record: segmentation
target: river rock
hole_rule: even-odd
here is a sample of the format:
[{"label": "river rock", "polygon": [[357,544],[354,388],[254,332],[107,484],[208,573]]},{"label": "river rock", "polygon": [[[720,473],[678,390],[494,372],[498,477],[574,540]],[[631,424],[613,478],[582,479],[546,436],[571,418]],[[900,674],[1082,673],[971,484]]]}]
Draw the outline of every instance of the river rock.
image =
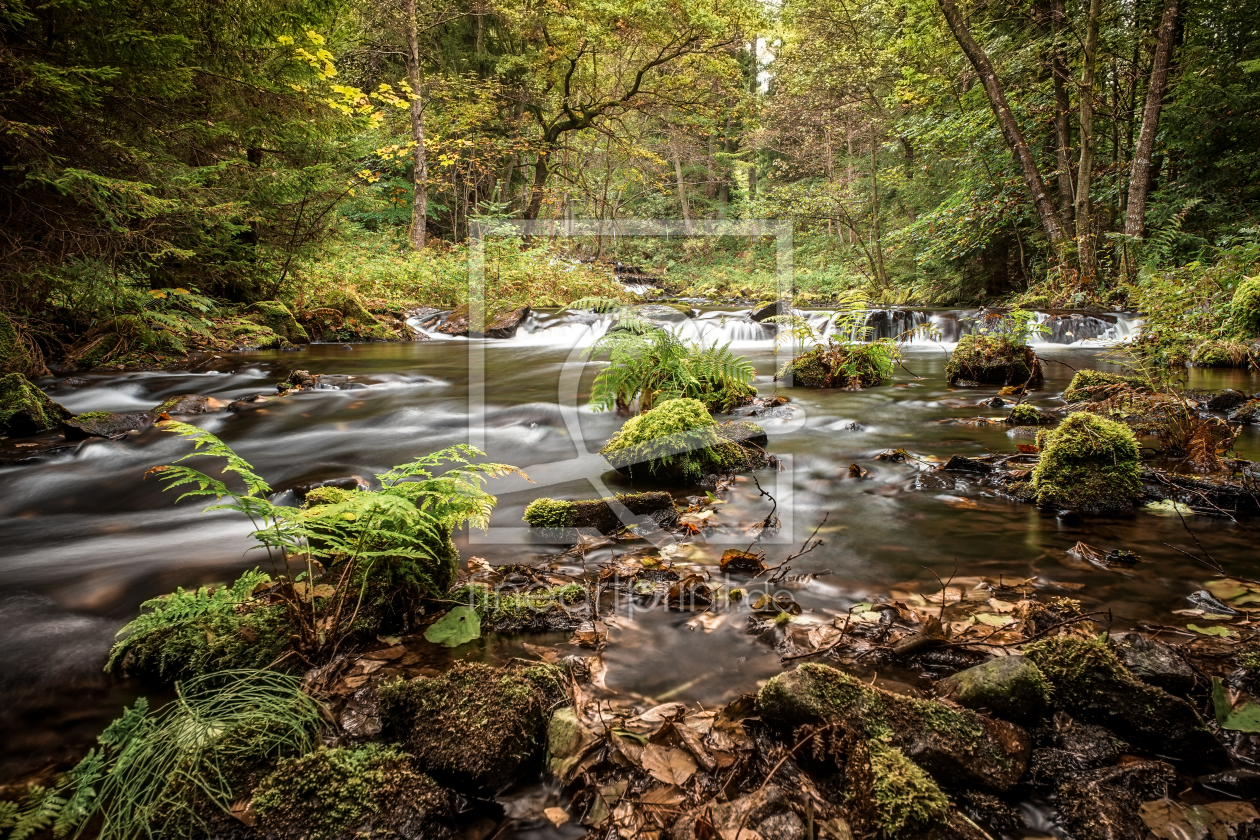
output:
[{"label": "river rock", "polygon": [[1169,785],[1176,781],[1176,773],[1170,765],[1160,761],[1141,761],[1095,770],[1064,782],[1058,788],[1056,802],[1063,822],[1076,840],[1144,840],[1150,836],[1138,812],[1143,802],[1165,798],[1168,794]]},{"label": "river rock", "polygon": [[753,321],[762,322],[768,318],[789,314],[789,306],[784,302],[776,301],[761,306],[751,311],[750,317]]},{"label": "river rock", "polygon": [[71,416],[70,412],[28,381],[22,373],[10,373],[0,377],[0,435],[15,436],[27,436],[56,427],[61,422]]},{"label": "river rock", "polygon": [[832,723],[864,732],[868,738],[894,747],[922,768],[952,785],[967,785],[997,792],[1007,791],[1023,776],[1031,746],[1028,734],[1019,726],[935,701],[910,698],[873,687],[838,670],[824,665],[808,664],[769,680],[757,696],[757,707],[763,719],[779,729],[793,730],[804,724]]},{"label": "river rock", "polygon": [[1220,412],[1227,411],[1248,401],[1247,395],[1234,389],[1224,389],[1208,398],[1203,404],[1208,410]]},{"label": "river rock", "polygon": [[1023,386],[1026,382],[1031,389],[1041,388],[1044,379],[1041,364],[1030,346],[1014,344],[1004,337],[971,334],[961,338],[946,365],[946,379],[948,384],[960,387],[969,387],[977,385]]},{"label": "river rock", "polygon": [[402,742],[421,769],[440,782],[457,789],[494,793],[521,779],[525,769],[541,756],[552,709],[567,695],[564,669],[544,664],[497,668],[481,663],[457,662],[450,670],[437,677],[385,683],[378,691],[381,715],[386,732]]},{"label": "river rock", "polygon": [[452,311],[437,330],[442,333],[455,336],[503,339],[510,338],[515,335],[522,320],[529,315],[531,308],[527,306],[490,312],[488,309],[484,333],[472,329],[468,304],[464,304]]},{"label": "river rock", "polygon": [[1030,480],[1038,505],[1048,508],[1071,510],[1082,514],[1116,513],[1131,510],[1141,491],[1139,449],[1135,435],[1126,425],[1085,411],[1072,413],[1060,426],[1037,437],[1041,454]]},{"label": "river rock", "polygon": [[1134,676],[1151,685],[1159,687],[1172,694],[1184,697],[1193,689],[1197,681],[1194,671],[1182,657],[1170,646],[1136,632],[1119,634],[1111,638],[1111,645],[1117,656]]},{"label": "river rock", "polygon": [[529,524],[546,532],[574,529],[593,529],[602,534],[614,533],[625,525],[618,515],[618,509],[623,508],[635,517],[648,516],[661,525],[676,519],[674,500],[668,492],[657,492],[619,494],[615,497],[586,501],[568,501],[545,498],[536,499],[526,508],[523,519]]},{"label": "river rock", "polygon": [[998,717],[1015,721],[1025,721],[1040,718],[1049,706],[1050,685],[1036,665],[1024,656],[999,656],[987,662],[959,672],[941,681],[937,686],[938,694],[965,707],[980,711],[986,711]]},{"label": "river rock", "polygon": [[167,398],[160,404],[148,413],[155,418],[164,413],[170,415],[192,415],[216,412],[224,407],[225,403],[221,400],[201,395],[189,394],[184,394]]},{"label": "river rock", "polygon": [[67,440],[82,440],[93,437],[110,438],[145,429],[152,425],[156,416],[150,413],[121,414],[110,412],[97,411],[78,414],[62,423]]},{"label": "river rock", "polygon": [[964,472],[980,474],[986,474],[992,472],[993,468],[990,464],[980,461],[955,454],[949,460],[941,469],[953,472]]},{"label": "river rock", "polygon": [[1230,410],[1227,416],[1230,421],[1251,425],[1260,424],[1260,400],[1252,399],[1241,404]]},{"label": "river rock", "polygon": [[1227,764],[1228,756],[1192,705],[1162,689],[1136,679],[1104,640],[1061,636],[1048,638],[1025,646],[1024,653],[1038,666],[1054,688],[1053,699],[1055,706],[1084,721],[1106,727],[1136,747],[1154,754],[1171,757],[1201,767]]},{"label": "river rock", "polygon": [[644,304],[633,308],[634,315],[641,319],[658,323],[679,324],[687,320],[695,312],[690,307],[676,306],[665,304]]},{"label": "river rock", "polygon": [[299,391],[313,389],[317,383],[317,377],[309,373],[309,371],[296,369],[290,371],[285,381],[277,385],[277,392],[281,394],[295,390]]}]

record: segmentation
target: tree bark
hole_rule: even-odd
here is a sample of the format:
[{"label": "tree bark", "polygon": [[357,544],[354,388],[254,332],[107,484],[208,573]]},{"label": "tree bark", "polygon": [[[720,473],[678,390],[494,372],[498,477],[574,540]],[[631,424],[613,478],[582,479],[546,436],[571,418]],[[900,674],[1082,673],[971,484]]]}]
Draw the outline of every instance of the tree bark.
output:
[{"label": "tree bark", "polygon": [[1152,167],[1151,162],[1168,76],[1180,8],[1179,0],[1166,0],[1159,31],[1158,43],[1155,55],[1142,118],[1142,123],[1133,159],[1126,210],[1125,233],[1131,236],[1145,237],[1145,210],[1152,183]]},{"label": "tree bark", "polygon": [[693,229],[679,152],[676,145],[671,144],[671,150],[673,154],[673,160],[684,228],[687,236],[693,236]]},{"label": "tree bark", "polygon": [[1055,143],[1060,215],[1068,236],[1075,236],[1074,212],[1075,190],[1072,178],[1071,147],[1070,102],[1066,84],[1068,71],[1058,39],[1061,29],[1067,22],[1064,0],[1052,0],[1052,22],[1055,40],[1051,61],[1051,69],[1055,101]]},{"label": "tree bark", "polygon": [[1084,49],[1082,76],[1079,95],[1080,155],[1076,185],[1075,218],[1080,267],[1083,280],[1092,281],[1097,273],[1093,245],[1092,203],[1090,194],[1095,147],[1095,137],[1093,123],[1093,91],[1098,39],[1098,19],[1101,7],[1101,0],[1091,0]]},{"label": "tree bark", "polygon": [[406,64],[408,84],[412,90],[410,106],[410,121],[414,146],[413,159],[413,182],[414,192],[410,242],[413,249],[422,250],[426,247],[427,229],[427,158],[424,146],[425,130],[423,119],[423,107],[420,95],[420,64],[419,43],[415,0],[404,0],[405,26],[407,31],[408,49]]},{"label": "tree bark", "polygon": [[529,204],[524,212],[524,220],[536,220],[540,212],[545,191],[545,187],[549,174],[549,164],[550,150],[544,149],[538,152],[534,165],[534,176]]},{"label": "tree bark", "polygon": [[877,174],[877,154],[878,146],[875,123],[873,119],[870,126],[871,132],[871,148],[870,153],[872,204],[872,249],[874,253],[876,264],[877,280],[881,287],[888,285],[882,249],[882,236],[879,209],[879,196]]},{"label": "tree bark", "polygon": [[981,80],[1003,136],[1009,147],[1024,180],[1056,258],[1062,260],[1065,235],[1057,208],[1050,197],[1036,160],[1028,146],[1005,96],[1004,90],[993,66],[984,50],[974,39],[954,0],[937,0],[957,41]]}]

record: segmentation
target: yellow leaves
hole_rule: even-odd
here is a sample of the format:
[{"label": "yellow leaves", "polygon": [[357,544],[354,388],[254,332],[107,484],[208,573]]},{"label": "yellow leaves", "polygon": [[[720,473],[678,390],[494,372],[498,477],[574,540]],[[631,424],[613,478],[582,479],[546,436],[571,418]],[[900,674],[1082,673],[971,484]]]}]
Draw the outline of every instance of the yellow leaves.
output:
[{"label": "yellow leaves", "polygon": [[317,45],[323,45],[325,42],[325,38],[318,33],[312,30],[307,30],[305,34],[311,42]]},{"label": "yellow leaves", "polygon": [[285,46],[294,45],[294,39],[290,36],[286,35],[282,35],[277,38],[277,43],[280,45]]}]

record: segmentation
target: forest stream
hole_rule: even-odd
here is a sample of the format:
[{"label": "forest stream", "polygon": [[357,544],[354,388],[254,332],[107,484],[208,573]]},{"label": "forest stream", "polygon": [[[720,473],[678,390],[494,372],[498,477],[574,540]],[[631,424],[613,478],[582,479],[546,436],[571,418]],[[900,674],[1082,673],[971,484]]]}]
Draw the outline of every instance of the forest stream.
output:
[{"label": "forest stream", "polygon": [[[1248,568],[1256,550],[1253,524],[1144,508],[1131,515],[1064,519],[960,478],[946,487],[921,478],[950,457],[1015,451],[1004,409],[986,405],[998,387],[950,388],[942,373],[953,343],[968,330],[970,313],[953,311],[876,313],[874,326],[891,334],[930,320],[937,336],[912,343],[888,384],[859,391],[784,387],[773,376],[791,347],[775,344],[771,331],[736,311],[705,310],[683,328],[702,338],[726,340],[755,365],[758,395],[783,395],[788,405],[759,417],[779,464],[739,477],[721,492],[715,526],[684,540],[674,563],[713,571],[724,548],[748,546],[745,529],[771,512],[772,498],[783,527],[759,544],[774,563],[798,548],[816,528],[822,545],[793,561],[793,574],[781,584],[809,615],[828,622],[857,604],[894,593],[938,590],[940,578],[1032,583],[1040,595],[1077,598],[1086,612],[1110,612],[1112,630],[1170,623],[1211,573],[1182,550],[1199,546],[1227,570]],[[194,371],[83,374],[39,384],[70,411],[145,411],[171,395],[194,393],[228,401],[273,390],[292,368],[319,373],[324,384],[314,390],[189,419],[231,445],[292,504],[294,488],[356,475],[365,479],[421,454],[471,440],[496,461],[521,467],[535,483],[510,475],[487,487],[499,498],[488,533],[461,530],[454,536],[464,563],[529,564],[578,575],[645,545],[643,540],[606,540],[581,555],[530,532],[522,521],[523,508],[540,495],[581,500],[632,489],[596,452],[623,422],[615,413],[589,410],[590,382],[602,365],[584,362],[582,352],[608,327],[607,318],[535,313],[510,340],[454,339],[438,335],[407,343],[315,344],[294,353],[271,351],[221,355]],[[175,589],[228,581],[268,559],[250,545],[248,523],[232,512],[203,513],[197,501],[178,503],[145,471],[188,454],[188,444],[156,427],[122,440],[97,439],[23,454],[24,440],[0,440],[0,628],[0,777],[9,778],[81,755],[111,719],[146,690],[138,681],[109,678],[101,669],[116,632],[146,600]],[[688,610],[638,609],[623,599],[604,604],[614,613],[602,654],[606,688],[653,701],[721,706],[787,668],[772,643],[746,632],[747,606],[712,611],[704,621]],[[1039,408],[1061,408],[1060,395],[1077,369],[1116,370],[1113,345],[1135,329],[1131,315],[1077,315],[1051,320],[1054,328],[1034,342],[1046,383],[1028,399]],[[549,647],[564,655],[576,652],[566,631],[519,636],[486,636],[450,651],[410,640],[436,668],[453,658],[501,663]],[[1186,388],[1254,390],[1254,378],[1238,370],[1190,368]],[[1106,569],[1076,560],[1067,552],[1078,542],[1139,555],[1136,568]],[[1234,445],[1239,458],[1260,459],[1260,426],[1245,426]],[[905,461],[877,461],[878,452],[903,449]],[[484,364],[484,387],[469,372]],[[850,464],[867,473],[861,480],[850,476]],[[639,480],[633,490],[657,489]]]}]

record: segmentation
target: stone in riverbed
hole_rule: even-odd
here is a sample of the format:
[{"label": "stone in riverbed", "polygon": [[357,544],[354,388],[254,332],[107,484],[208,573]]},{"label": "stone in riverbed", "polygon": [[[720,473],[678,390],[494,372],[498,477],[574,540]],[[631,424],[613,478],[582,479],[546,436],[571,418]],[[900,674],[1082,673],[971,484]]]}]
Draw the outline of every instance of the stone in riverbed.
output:
[{"label": "stone in riverbed", "polygon": [[494,311],[486,310],[486,322],[484,332],[477,331],[472,328],[468,304],[464,304],[454,309],[439,328],[438,332],[455,336],[503,339],[512,338],[516,333],[520,324],[529,314],[531,310],[529,306]]},{"label": "stone in riverbed", "polygon": [[1116,513],[1131,510],[1141,490],[1139,475],[1139,448],[1133,432],[1125,425],[1082,410],[1072,414],[1056,428],[1039,434],[1036,441],[1041,454],[1030,480],[1039,506],[1077,511],[1084,514]]},{"label": "stone in riverbed", "polygon": [[957,386],[986,385],[1021,386],[1027,383],[1029,388],[1038,389],[1044,384],[1041,365],[1032,348],[1026,345],[1016,345],[1004,337],[981,335],[966,335],[959,341],[946,366],[946,377],[948,384]]},{"label": "stone in riverbed", "polygon": [[988,712],[1000,718],[1019,722],[1037,719],[1044,714],[1050,703],[1050,685],[1038,667],[1025,656],[998,656],[987,662],[959,672],[941,681],[936,688],[941,696],[968,708]]},{"label": "stone in riverbed", "polygon": [[1167,797],[1170,785],[1178,778],[1173,768],[1162,761],[1142,761],[1099,769],[1066,781],[1058,787],[1056,803],[1065,826],[1076,840],[1146,840],[1150,835],[1139,814],[1142,803]]},{"label": "stone in riverbed", "polygon": [[95,411],[75,415],[62,424],[67,440],[84,440],[91,437],[111,438],[147,428],[153,424],[156,416],[151,413],[137,413],[123,414],[101,411]]},{"label": "stone in riverbed", "polygon": [[1118,657],[1134,676],[1151,685],[1159,687],[1172,694],[1184,697],[1193,689],[1197,681],[1194,671],[1182,657],[1171,647],[1136,632],[1119,634],[1111,638],[1112,647]]},{"label": "stone in riverbed", "polygon": [[70,412],[50,398],[42,391],[31,383],[20,373],[11,373],[0,377],[0,435],[15,436],[27,436],[56,427],[60,423],[71,416]]},{"label": "stone in riverbed", "polygon": [[169,397],[148,413],[155,418],[164,413],[170,415],[190,415],[216,412],[224,407],[224,402],[215,398],[193,394],[184,394]]},{"label": "stone in riverbed", "polygon": [[1233,389],[1225,389],[1213,395],[1204,402],[1204,407],[1211,411],[1228,411],[1243,403],[1247,402],[1248,398],[1246,394]]},{"label": "stone in riverbed", "polygon": [[660,491],[645,493],[631,493],[603,499],[586,501],[566,501],[547,498],[536,499],[526,508],[523,519],[532,526],[548,531],[571,529],[594,529],[603,535],[619,530],[624,524],[618,514],[618,509],[623,508],[635,517],[650,516],[660,524],[664,525],[662,518],[672,519],[675,512],[673,497],[668,493]]},{"label": "stone in riverbed", "polygon": [[1252,399],[1245,402],[1230,410],[1227,416],[1230,421],[1238,422],[1243,424],[1254,425],[1260,424],[1260,400]]},{"label": "stone in riverbed", "polygon": [[833,668],[810,664],[771,679],[759,692],[757,706],[762,718],[777,728],[793,730],[804,724],[832,723],[862,732],[868,741],[880,749],[894,750],[919,767],[948,782],[1002,793],[1012,787],[1024,773],[1030,749],[1028,734],[1016,725],[934,701],[913,699],[876,688]]},{"label": "stone in riverbed", "polygon": [[462,790],[497,792],[515,781],[541,756],[552,708],[566,696],[565,671],[549,664],[498,668],[479,663],[459,662],[439,677],[385,683],[379,690],[381,717],[386,729],[414,756],[417,767],[443,783]]}]

